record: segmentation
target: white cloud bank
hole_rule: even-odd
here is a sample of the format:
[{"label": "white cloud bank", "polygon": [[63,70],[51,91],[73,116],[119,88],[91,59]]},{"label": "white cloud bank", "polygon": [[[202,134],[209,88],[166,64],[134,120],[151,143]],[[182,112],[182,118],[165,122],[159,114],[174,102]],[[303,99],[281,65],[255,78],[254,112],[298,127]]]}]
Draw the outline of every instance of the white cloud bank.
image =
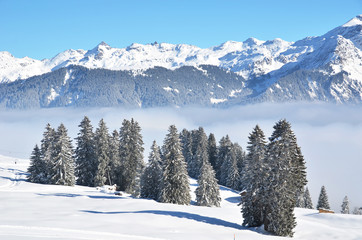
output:
[{"label": "white cloud bank", "polygon": [[35,144],[40,142],[45,125],[49,122],[53,127],[57,127],[62,121],[69,130],[69,134],[73,139],[78,135],[78,125],[85,114],[90,118],[95,129],[99,120],[103,117],[110,130],[119,129],[124,118],[128,119],[133,118],[140,123],[144,139],[147,159],[149,146],[154,139],[161,145],[169,125],[175,124],[179,130],[183,128],[192,129],[202,125],[207,133],[213,132],[219,140],[224,135],[229,134],[232,140],[239,143],[245,149],[251,129],[257,124],[263,129],[267,137],[271,135],[274,123],[284,117],[291,123],[307,163],[308,183],[312,196],[315,205],[321,186],[325,184],[333,210],[339,211],[345,194],[349,197],[352,206],[362,207],[362,194],[358,187],[362,180],[362,106],[349,106],[322,104],[258,104],[225,109],[214,109],[188,108],[180,109],[162,108],[130,110],[117,108],[91,109],[76,109],[64,108],[23,111],[0,111],[0,154],[17,157],[28,158]]}]

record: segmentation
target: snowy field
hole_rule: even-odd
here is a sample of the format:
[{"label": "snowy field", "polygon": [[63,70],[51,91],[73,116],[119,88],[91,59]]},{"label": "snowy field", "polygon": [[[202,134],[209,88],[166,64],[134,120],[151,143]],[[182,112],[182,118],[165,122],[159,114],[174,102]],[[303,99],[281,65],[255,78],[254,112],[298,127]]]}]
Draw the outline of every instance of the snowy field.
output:
[{"label": "snowy field", "polygon": [[[241,226],[242,220],[240,208],[237,204],[239,200],[237,193],[223,187],[221,193],[222,199],[221,208],[198,207],[193,205],[185,206],[158,203],[152,200],[140,199],[135,199],[125,194],[117,196],[110,192],[79,186],[71,187],[35,184],[26,182],[26,170],[29,164],[29,160],[0,156],[0,239],[6,240],[65,239],[95,239],[152,240],[161,239],[178,240],[191,239],[204,240],[220,239],[224,240],[241,239],[253,240],[258,239],[286,239],[269,235],[261,229],[248,229]],[[297,225],[294,239],[344,239],[362,239],[362,216],[334,214],[320,214],[315,210],[296,209]],[[196,187],[196,182],[192,179],[191,184],[192,192]]]}]

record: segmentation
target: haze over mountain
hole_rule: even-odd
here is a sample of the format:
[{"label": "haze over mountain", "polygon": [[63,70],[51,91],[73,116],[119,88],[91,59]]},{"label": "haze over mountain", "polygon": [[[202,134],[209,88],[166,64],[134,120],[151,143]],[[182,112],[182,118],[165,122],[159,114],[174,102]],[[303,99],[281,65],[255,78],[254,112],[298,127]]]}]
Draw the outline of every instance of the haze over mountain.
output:
[{"label": "haze over mountain", "polygon": [[25,57],[20,59],[13,57],[9,52],[0,52],[0,80],[3,84],[0,91],[0,105],[4,108],[27,108],[69,106],[121,106],[136,107],[197,105],[206,106],[228,106],[258,102],[322,101],[338,103],[362,103],[362,14],[353,19],[321,36],[305,38],[295,42],[289,42],[278,39],[263,41],[251,37],[243,42],[228,41],[218,46],[205,49],[185,44],[156,43],[143,45],[135,43],[126,48],[113,48],[103,42],[90,50],[68,50],[60,53],[51,59],[37,60]]}]

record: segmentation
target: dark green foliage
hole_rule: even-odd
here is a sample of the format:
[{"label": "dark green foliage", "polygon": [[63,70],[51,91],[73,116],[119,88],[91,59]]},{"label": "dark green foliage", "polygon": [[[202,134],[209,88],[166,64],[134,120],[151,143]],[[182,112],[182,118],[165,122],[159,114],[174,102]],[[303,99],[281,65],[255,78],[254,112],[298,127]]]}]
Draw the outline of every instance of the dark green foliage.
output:
[{"label": "dark green foliage", "polygon": [[328,200],[328,196],[324,185],[323,187],[322,185],[321,190],[318,201],[316,208],[319,209],[324,209],[329,210],[330,208],[329,202]]},{"label": "dark green foliage", "polygon": [[52,155],[51,167],[49,179],[50,179],[50,183],[58,185],[62,185],[73,186],[75,183],[74,166],[73,149],[70,138],[68,137],[66,128],[62,123],[58,128],[55,137],[51,155]]},{"label": "dark green foliage", "polygon": [[216,141],[215,137],[213,133],[210,133],[208,139],[208,147],[209,161],[214,170],[216,171],[216,166],[218,154],[217,149]]},{"label": "dark green foliage", "polygon": [[264,204],[262,199],[263,193],[263,188],[266,182],[267,174],[267,169],[265,165],[266,147],[266,142],[264,133],[257,124],[252,133],[249,136],[249,140],[247,148],[248,153],[245,159],[244,169],[242,171],[242,181],[244,186],[245,194],[242,200],[243,225],[251,227],[261,226],[263,224],[263,220]]},{"label": "dark green foliage", "polygon": [[308,187],[307,186],[305,192],[304,190],[303,200],[304,204],[304,208],[311,209],[313,209],[313,205],[311,197],[309,191]]},{"label": "dark green foliage", "polygon": [[143,143],[141,132],[141,129],[138,123],[132,119],[130,120],[132,121],[124,120],[120,132],[120,151],[119,149],[122,171],[121,182],[119,186],[123,190],[132,195],[138,197],[140,193],[140,179],[142,172],[144,168],[143,155],[144,148],[142,147]]},{"label": "dark green foliage", "polygon": [[163,182],[161,194],[160,199],[161,202],[178,204],[183,205],[189,205],[191,200],[189,182],[186,165],[184,158],[182,154],[182,149],[180,143],[179,136],[176,127],[173,125],[171,125],[164,141],[163,152],[163,176],[162,180]]},{"label": "dark green foliage", "polygon": [[97,186],[102,186],[106,184],[107,182],[109,185],[110,175],[110,167],[109,169],[110,159],[109,138],[108,129],[103,119],[101,119],[95,133],[95,141],[96,163],[96,168],[94,180],[94,185]]},{"label": "dark green foliage", "polygon": [[268,177],[263,192],[263,200],[265,205],[264,214],[264,226],[266,230],[280,236],[293,236],[293,229],[296,225],[294,214],[295,200],[296,193],[302,189],[306,183],[304,160],[299,148],[296,142],[296,138],[289,123],[285,120],[281,120],[274,125],[274,130],[270,140],[268,147],[266,158],[266,162],[268,170]]},{"label": "dark green foliage", "polygon": [[141,197],[146,198],[154,199],[155,200],[159,200],[161,194],[162,178],[163,171],[162,168],[162,163],[160,155],[160,151],[155,141],[154,140],[149,157],[149,161],[147,166],[145,169],[141,179]]},{"label": "dark green foliage", "polygon": [[109,136],[109,154],[110,160],[109,164],[110,172],[110,184],[116,184],[119,180],[122,173],[121,168],[121,163],[119,151],[120,147],[120,135],[118,131],[114,129],[111,136]]},{"label": "dark green foliage", "polygon": [[54,145],[55,141],[56,133],[55,129],[50,126],[49,122],[46,126],[46,130],[43,134],[43,138],[41,141],[41,155],[43,160],[44,160],[46,167],[45,173],[46,183],[50,183],[51,182],[49,178],[50,178],[51,170],[53,163],[53,159]]},{"label": "dark green foliage", "polygon": [[34,148],[30,158],[30,165],[27,171],[28,171],[29,175],[27,177],[30,182],[37,183],[47,183],[47,178],[46,174],[47,170],[47,166],[42,158],[42,154],[37,144]]},{"label": "dark green foliage", "polygon": [[94,137],[93,128],[89,119],[86,115],[79,126],[80,130],[76,139],[77,145],[75,152],[75,157],[76,165],[75,172],[77,179],[77,185],[90,186],[90,187],[94,186],[94,180],[96,173],[96,166],[97,162],[96,159],[95,142]]}]

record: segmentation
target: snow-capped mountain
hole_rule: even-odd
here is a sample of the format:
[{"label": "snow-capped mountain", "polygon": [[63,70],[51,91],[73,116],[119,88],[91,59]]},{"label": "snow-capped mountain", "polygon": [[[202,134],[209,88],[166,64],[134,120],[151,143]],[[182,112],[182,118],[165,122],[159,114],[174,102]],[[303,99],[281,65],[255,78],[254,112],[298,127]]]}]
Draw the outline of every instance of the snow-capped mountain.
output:
[{"label": "snow-capped mountain", "polygon": [[[88,70],[97,69],[120,71],[129,76],[128,81],[136,81],[135,76],[150,70],[154,75],[147,75],[150,81],[165,80],[156,67],[161,67],[173,71],[183,66],[191,66],[195,68],[185,68],[174,74],[178,79],[172,82],[182,83],[180,72],[190,75],[184,71],[198,71],[202,74],[208,75],[209,79],[204,82],[208,87],[198,85],[189,90],[203,89],[201,98],[211,99],[209,95],[216,92],[208,86],[212,86],[219,85],[226,89],[219,100],[210,101],[214,104],[224,105],[241,104],[264,101],[289,101],[293,100],[314,101],[327,101],[340,103],[351,102],[358,103],[362,102],[362,15],[359,15],[345,24],[330,31],[322,36],[310,37],[294,42],[287,42],[280,39],[265,41],[250,38],[243,42],[228,41],[218,46],[205,49],[185,44],[154,43],[145,45],[136,43],[126,48],[113,48],[103,42],[90,50],[68,50],[60,53],[51,59],[45,59],[41,61],[28,58],[17,59],[7,52],[0,52],[0,82],[12,82],[47,73],[53,73],[58,77],[56,70],[67,68],[67,75],[60,77],[67,79],[73,66],[82,66],[88,75],[96,73]],[[224,82],[227,75],[225,70],[235,73],[240,85],[231,87]],[[138,96],[134,100],[128,99],[133,105],[145,106],[141,99],[146,94],[134,89],[132,96]],[[57,85],[47,89],[52,93],[47,98],[52,99],[61,96],[62,92],[57,92],[61,87]],[[201,65],[211,65],[221,68],[219,72],[213,68],[212,72],[207,72]],[[172,105],[188,102],[180,97],[183,93],[178,97],[179,101],[170,103]],[[1,96],[4,102],[8,96]],[[177,86],[182,90],[188,87]],[[161,85],[161,89],[170,87]],[[78,80],[73,75],[72,80]],[[196,100],[191,104],[198,104]]]}]

